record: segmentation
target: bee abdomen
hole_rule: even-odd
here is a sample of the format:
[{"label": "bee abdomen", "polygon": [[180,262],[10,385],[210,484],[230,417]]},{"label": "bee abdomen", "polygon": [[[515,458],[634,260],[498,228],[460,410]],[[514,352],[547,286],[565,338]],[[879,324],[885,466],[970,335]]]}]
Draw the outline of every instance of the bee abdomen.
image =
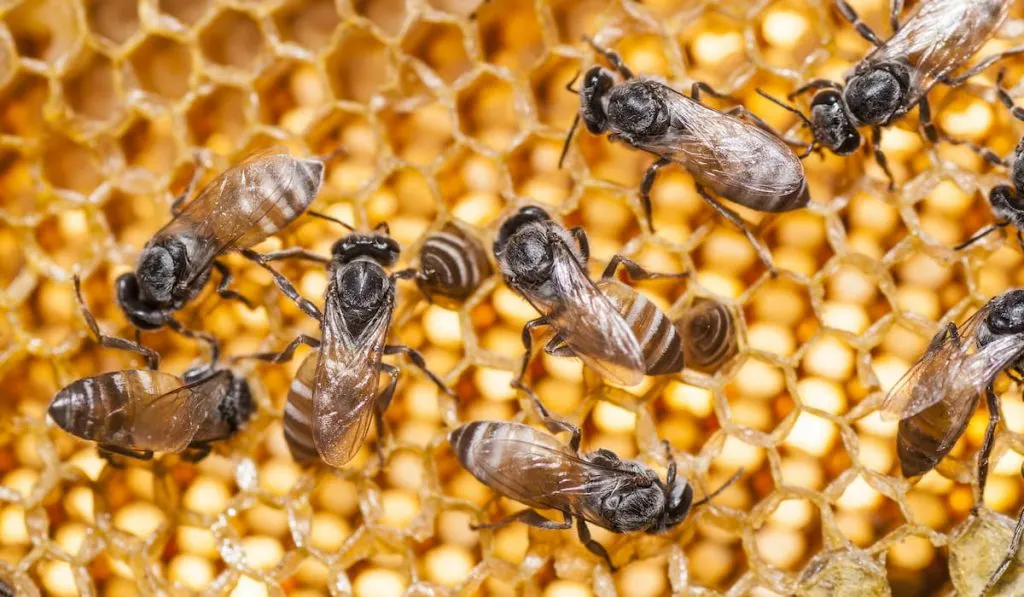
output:
[{"label": "bee abdomen", "polygon": [[285,227],[303,213],[316,196],[322,183],[324,164],[318,159],[295,159],[283,154],[280,159],[267,164],[258,181],[257,188],[264,200],[258,203],[268,202],[273,206],[261,220],[261,226],[268,235],[273,234]]},{"label": "bee abdomen", "polygon": [[[923,474],[934,468],[950,451],[966,428],[970,417],[964,417],[962,422],[953,421],[949,416],[945,404],[941,401],[916,414],[901,420],[898,425],[897,448],[903,476],[909,478]],[[959,424],[958,429],[949,429],[953,424]]]},{"label": "bee abdomen", "polygon": [[498,427],[495,423],[486,421],[475,421],[460,426],[449,433],[449,441],[458,459],[467,470],[474,472],[475,457],[474,448],[479,440],[492,435],[498,431]]},{"label": "bee abdomen", "polygon": [[57,425],[68,433],[87,440],[95,440],[101,438],[104,434],[109,410],[107,401],[117,401],[120,394],[111,376],[98,376],[78,380],[63,389],[54,397],[47,412]]},{"label": "bee abdomen", "polygon": [[709,373],[714,372],[738,352],[738,341],[734,319],[729,307],[715,301],[703,300],[687,311],[676,325],[682,337],[686,363],[690,368]]},{"label": "bee abdomen", "polygon": [[301,374],[305,367],[301,367],[299,372],[292,381],[286,401],[283,419],[284,435],[292,457],[298,464],[307,464],[319,458],[313,439],[312,424],[312,389],[306,382]]},{"label": "bee abdomen", "polygon": [[456,304],[471,296],[483,280],[491,275],[492,267],[479,240],[469,234],[454,223],[447,223],[443,229],[427,238],[420,252],[420,273],[416,280],[424,294],[446,306]]},{"label": "bee abdomen", "polygon": [[684,365],[681,337],[666,315],[642,294],[614,279],[603,279],[598,281],[597,285],[623,317],[635,336],[642,350],[646,375],[662,375],[681,371]]}]

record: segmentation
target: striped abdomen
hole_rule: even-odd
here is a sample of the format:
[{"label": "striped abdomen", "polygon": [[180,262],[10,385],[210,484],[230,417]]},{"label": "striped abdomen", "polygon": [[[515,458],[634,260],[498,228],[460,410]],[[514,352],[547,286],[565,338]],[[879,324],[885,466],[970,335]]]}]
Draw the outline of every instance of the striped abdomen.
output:
[{"label": "striped abdomen", "polygon": [[224,217],[232,217],[236,220],[253,222],[252,228],[234,242],[236,248],[249,248],[281,230],[305,212],[317,195],[323,180],[324,164],[320,159],[296,159],[285,153],[270,153],[252,159],[225,173],[221,187],[222,199],[239,212],[232,215],[230,207],[224,210]]},{"label": "striped abdomen", "polygon": [[933,405],[910,417],[900,420],[898,427],[897,448],[903,476],[909,478],[926,473],[936,466],[950,451],[965,430],[974,408],[954,409],[965,414],[960,421],[951,419],[949,405],[941,400]]},{"label": "striped abdomen", "polygon": [[738,340],[734,318],[731,310],[724,304],[709,300],[700,300],[689,309],[676,324],[677,328],[683,339],[683,348],[687,365],[692,369],[709,373],[713,373],[738,352]]},{"label": "striped abdomen", "polygon": [[312,427],[313,411],[312,392],[319,352],[315,351],[307,355],[298,370],[290,386],[286,401],[283,419],[284,435],[292,457],[298,464],[306,464],[319,460],[319,455],[314,443]]},{"label": "striped abdomen", "polygon": [[453,222],[448,222],[442,230],[429,235],[420,251],[417,282],[422,292],[431,300],[447,308],[454,308],[471,296],[483,281],[494,272],[485,251],[479,240],[471,233]]}]

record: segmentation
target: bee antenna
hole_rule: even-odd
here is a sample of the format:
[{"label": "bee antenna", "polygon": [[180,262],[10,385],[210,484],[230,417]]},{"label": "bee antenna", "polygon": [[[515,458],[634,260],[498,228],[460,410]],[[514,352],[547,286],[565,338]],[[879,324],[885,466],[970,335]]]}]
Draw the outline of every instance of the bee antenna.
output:
[{"label": "bee antenna", "polygon": [[331,160],[341,156],[347,156],[349,155],[348,151],[344,148],[339,146],[333,149],[329,152],[316,158],[325,163]]},{"label": "bee antenna", "polygon": [[336,224],[340,225],[350,231],[354,232],[356,229],[352,226],[338,219],[316,211],[312,210],[308,210],[306,213],[311,216],[335,223]]},{"label": "bee antenna", "polygon": [[572,79],[566,84],[565,89],[571,92],[578,95],[579,91],[572,86],[576,83],[582,72],[582,69],[578,69]]},{"label": "bee antenna", "polygon": [[578,126],[580,119],[579,113],[577,113],[565,140],[558,164],[560,170],[562,167],[570,145],[571,140]]},{"label": "bee antenna", "polygon": [[[813,133],[813,126],[811,122],[804,113],[795,107],[784,102],[778,99],[758,88],[756,92],[763,97],[785,110],[797,115],[802,122],[801,126],[806,128]],[[804,158],[814,151],[817,145],[817,138],[806,144],[802,144],[806,148],[804,152],[799,155],[800,160]]]},{"label": "bee antenna", "polygon": [[390,236],[390,231],[389,226],[386,221],[382,221],[375,226],[374,231],[383,231],[384,234]]},{"label": "bee antenna", "polygon": [[694,503],[691,507],[696,507],[704,504],[710,501],[716,497],[737,481],[741,477],[744,472],[744,468],[740,468],[734,475],[713,492],[704,496],[702,499]]}]

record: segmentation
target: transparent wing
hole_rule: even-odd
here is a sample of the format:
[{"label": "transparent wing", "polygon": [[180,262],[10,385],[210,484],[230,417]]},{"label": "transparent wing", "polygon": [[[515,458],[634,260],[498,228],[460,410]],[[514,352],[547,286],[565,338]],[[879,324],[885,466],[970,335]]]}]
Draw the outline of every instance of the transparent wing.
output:
[{"label": "transparent wing", "polygon": [[547,315],[552,326],[564,340],[567,347],[597,372],[613,381],[626,385],[634,385],[642,380],[645,369],[642,352],[638,342],[629,326],[611,303],[590,280],[570,250],[560,242],[552,242],[552,249],[554,253],[553,265],[550,279],[556,301]]},{"label": "transparent wing", "polygon": [[336,294],[328,291],[328,302],[325,306],[322,344],[315,374],[313,393],[313,434],[314,444],[322,459],[331,466],[341,467],[353,458],[363,443],[373,419],[378,391],[379,368],[391,315],[390,307],[379,310],[356,337],[351,335]]},{"label": "transparent wing", "polygon": [[151,243],[165,237],[180,236],[194,239],[198,246],[193,258],[194,266],[190,270],[196,276],[203,274],[212,259],[245,237],[256,241],[243,243],[248,247],[271,234],[263,223],[274,207],[286,199],[298,171],[294,168],[280,170],[291,174],[283,179],[273,174],[272,164],[277,160],[292,160],[287,150],[280,146],[274,146],[251,154],[239,163],[225,171],[202,189],[197,197],[186,205],[181,213],[155,234]]},{"label": "transparent wing", "polygon": [[908,63],[914,67],[909,105],[916,103],[936,82],[965,64],[984,44],[993,34],[1005,18],[1011,3],[1007,0],[928,0],[920,3],[892,38],[866,56],[863,62],[873,65],[889,62]]},{"label": "transparent wing", "polygon": [[947,326],[936,334],[926,351],[888,393],[881,409],[883,418],[889,420],[906,418],[917,414],[940,401],[944,401],[953,406],[974,400],[998,374],[1024,353],[1024,338],[1020,335],[998,336],[980,349],[977,344],[977,334],[990,309],[990,302],[973,315],[952,334]]},{"label": "transparent wing", "polygon": [[231,376],[228,371],[222,370],[206,378],[188,385],[182,385],[172,390],[156,395],[145,393],[138,396],[131,428],[134,447],[138,449],[169,452],[179,452],[187,447],[201,426],[216,410],[224,398],[231,382]]}]

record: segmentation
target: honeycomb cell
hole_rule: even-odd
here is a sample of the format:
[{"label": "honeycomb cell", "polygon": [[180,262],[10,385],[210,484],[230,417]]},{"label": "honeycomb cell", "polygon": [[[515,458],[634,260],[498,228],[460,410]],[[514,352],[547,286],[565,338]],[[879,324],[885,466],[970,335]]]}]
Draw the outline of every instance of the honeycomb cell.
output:
[{"label": "honeycomb cell", "polygon": [[329,83],[336,98],[364,103],[392,78],[394,67],[390,53],[386,45],[371,33],[362,29],[349,28],[326,58],[326,71],[329,75]]},{"label": "honeycomb cell", "polygon": [[454,143],[453,133],[454,123],[450,107],[441,101],[423,102],[407,110],[392,112],[388,110],[381,114],[386,125],[390,149],[400,158],[414,164],[426,166],[444,154]]},{"label": "honeycomb cell", "polygon": [[580,72],[580,63],[566,56],[551,54],[529,74],[534,101],[541,124],[568,129],[579,110],[579,98],[568,92],[567,87]]},{"label": "honeycomb cell", "polygon": [[217,15],[210,23],[204,26],[199,35],[199,45],[205,57],[216,64],[246,71],[254,71],[261,64],[265,41],[259,23],[247,13],[236,10],[225,10]]},{"label": "honeycomb cell", "polygon": [[97,53],[93,53],[79,58],[80,65],[63,78],[63,97],[69,107],[79,116],[87,120],[109,122],[116,118],[122,110],[122,99],[119,92],[120,77],[113,62],[109,58]]},{"label": "honeycomb cell", "polygon": [[393,37],[401,32],[407,20],[407,3],[403,0],[355,0],[352,4],[356,13],[373,23],[388,36]]},{"label": "honeycomb cell", "polygon": [[89,28],[105,41],[115,47],[124,44],[141,29],[137,3],[130,0],[93,0],[86,3],[86,10]]},{"label": "honeycomb cell", "polygon": [[6,87],[0,90],[0,132],[7,134],[28,137],[38,136],[44,128],[43,108],[49,96],[49,85],[44,77],[19,70],[13,76]]},{"label": "honeycomb cell", "polygon": [[515,106],[514,87],[492,74],[488,73],[478,77],[471,83],[460,90],[457,100],[460,130],[466,135],[474,138],[493,150],[498,151],[505,149],[513,140],[517,125],[517,117]]},{"label": "honeycomb cell", "polygon": [[131,53],[130,61],[135,78],[142,89],[150,93],[172,100],[178,100],[188,91],[192,74],[193,62],[192,54],[188,47],[171,38],[158,35],[151,35]]},{"label": "honeycomb cell", "polygon": [[486,60],[496,65],[522,70],[527,68],[543,55],[545,48],[537,13],[533,3],[520,0],[491,0],[481,4],[475,14],[475,23],[482,41],[482,50]]},{"label": "honeycomb cell", "polygon": [[158,0],[159,11],[175,19],[184,25],[189,26],[195,25],[207,15],[211,8],[212,4],[211,0]]},{"label": "honeycomb cell", "polygon": [[187,121],[191,133],[198,144],[218,148],[239,146],[247,131],[248,115],[252,108],[249,95],[237,87],[224,85],[211,88],[192,103],[187,113]]},{"label": "honeycomb cell", "polygon": [[327,46],[336,28],[341,21],[333,2],[329,0],[299,0],[287,2],[273,13],[273,18],[279,37],[283,41],[295,44],[307,50],[315,52]]},{"label": "honeycomb cell", "polygon": [[17,6],[3,17],[3,22],[7,25],[20,57],[40,61],[52,67],[57,65],[74,54],[81,45],[82,35],[79,10],[75,3],[64,0],[44,0],[36,2],[27,2]]},{"label": "honeycomb cell", "polygon": [[42,162],[42,170],[47,182],[56,187],[86,194],[95,189],[103,180],[97,155],[90,147],[62,136],[55,135],[48,139],[43,149]]},{"label": "honeycomb cell", "polygon": [[563,169],[558,169],[558,157],[561,150],[561,140],[532,136],[525,139],[510,151],[506,160],[509,173],[516,194],[537,202],[550,205],[560,205],[567,199],[573,188],[573,182],[570,173]]}]

